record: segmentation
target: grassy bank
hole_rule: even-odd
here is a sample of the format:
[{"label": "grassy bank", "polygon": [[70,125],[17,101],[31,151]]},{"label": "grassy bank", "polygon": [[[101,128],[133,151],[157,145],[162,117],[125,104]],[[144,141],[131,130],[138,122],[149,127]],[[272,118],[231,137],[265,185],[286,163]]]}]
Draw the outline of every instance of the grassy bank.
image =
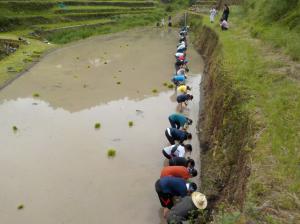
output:
[{"label": "grassy bank", "polygon": [[291,56],[293,60],[300,60],[300,1],[296,0],[261,0],[263,1],[246,0],[242,6],[241,10],[238,14],[241,21],[249,25],[250,24],[251,35],[262,39],[267,42],[272,44],[275,48],[282,48],[285,52]]},{"label": "grassy bank", "polygon": [[298,223],[300,219],[299,215],[300,177],[299,161],[300,131],[299,119],[300,107],[300,82],[283,73],[279,69],[285,66],[285,62],[274,61],[269,48],[262,42],[251,38],[251,30],[240,23],[240,9],[232,7],[230,16],[231,26],[229,31],[222,32],[217,24],[210,24],[207,16],[204,16],[201,23],[199,18],[195,15],[191,25],[196,32],[195,43],[206,57],[207,65],[207,74],[203,82],[205,99],[201,135],[203,146],[207,148],[207,152],[202,156],[203,189],[204,193],[219,195],[218,214],[215,218],[215,223],[246,223],[247,219],[258,223]]}]

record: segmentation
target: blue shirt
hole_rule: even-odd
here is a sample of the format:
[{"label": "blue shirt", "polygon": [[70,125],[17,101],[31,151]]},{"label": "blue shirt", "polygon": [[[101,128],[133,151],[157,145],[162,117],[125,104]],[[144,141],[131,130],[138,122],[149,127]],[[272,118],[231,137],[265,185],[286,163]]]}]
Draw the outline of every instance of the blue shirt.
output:
[{"label": "blue shirt", "polygon": [[184,197],[186,196],[188,192],[187,191],[186,182],[184,179],[176,177],[167,176],[162,178],[161,178],[159,182],[159,185],[162,192],[167,194],[167,193],[172,195],[173,196],[177,196]]},{"label": "blue shirt", "polygon": [[178,96],[177,97],[177,102],[180,103],[187,101],[189,99],[187,94],[182,94]]},{"label": "blue shirt", "polygon": [[187,133],[184,131],[174,128],[168,128],[170,129],[170,133],[173,139],[176,140],[180,141],[181,143],[185,140],[187,140]]},{"label": "blue shirt", "polygon": [[173,114],[169,116],[169,119],[174,122],[178,122],[182,128],[187,122],[187,119],[184,115],[178,114]]},{"label": "blue shirt", "polygon": [[172,79],[172,81],[185,81],[185,76],[181,75],[175,75]]}]

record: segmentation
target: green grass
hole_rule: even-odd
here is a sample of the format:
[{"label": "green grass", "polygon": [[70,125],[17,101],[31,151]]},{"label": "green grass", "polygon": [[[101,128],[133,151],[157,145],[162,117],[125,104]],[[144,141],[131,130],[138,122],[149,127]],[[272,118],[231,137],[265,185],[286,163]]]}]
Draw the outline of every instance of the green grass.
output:
[{"label": "green grass", "polygon": [[[300,155],[300,124],[299,120],[300,114],[300,83],[283,74],[278,74],[273,71],[273,63],[264,56],[260,46],[248,35],[250,34],[240,22],[240,17],[236,14],[240,11],[232,6],[230,19],[232,26],[228,31],[222,32],[217,24],[209,24],[208,17],[204,17],[203,23],[212,28],[218,33],[223,49],[222,51],[223,57],[222,69],[225,73],[225,77],[230,80],[232,86],[240,95],[243,100],[238,106],[242,112],[247,110],[259,125],[261,132],[252,153],[252,165],[255,169],[250,177],[249,182],[247,201],[259,205],[269,200],[271,207],[293,211],[297,208],[296,201],[286,196],[294,194],[300,196],[300,171],[299,167]],[[294,36],[293,32],[290,33],[286,30],[281,30],[282,34],[277,33],[280,36]],[[276,219],[276,217],[263,217],[267,220]],[[270,32],[280,32],[270,28]],[[277,221],[273,221],[269,223],[277,223]],[[267,37],[265,40],[269,42]],[[273,40],[269,41],[273,44]]]},{"label": "green grass", "polygon": [[300,2],[296,0],[260,0],[262,1],[247,0],[244,5],[243,10],[238,10],[235,15],[241,18],[240,22],[244,23],[246,27],[250,22],[251,33],[253,37],[259,38],[267,42],[272,44],[275,48],[282,48],[287,54],[291,56],[293,60],[300,61]]},{"label": "green grass", "polygon": [[158,10],[156,13],[125,16],[116,19],[115,25],[104,25],[100,27],[88,28],[90,27],[82,28],[79,30],[63,30],[49,35],[48,37],[49,41],[59,44],[62,44],[86,38],[95,35],[111,33],[122,31],[131,28],[139,26],[144,26],[148,25],[153,24],[162,16],[161,11]]}]

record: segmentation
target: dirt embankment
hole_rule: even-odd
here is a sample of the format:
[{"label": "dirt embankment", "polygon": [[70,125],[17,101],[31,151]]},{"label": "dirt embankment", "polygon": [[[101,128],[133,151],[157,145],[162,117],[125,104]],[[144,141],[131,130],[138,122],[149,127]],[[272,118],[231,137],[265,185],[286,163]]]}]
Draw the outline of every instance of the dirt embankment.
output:
[{"label": "dirt embankment", "polygon": [[254,145],[253,137],[255,132],[255,125],[248,112],[242,108],[241,103],[243,99],[241,92],[235,87],[223,68],[222,63],[222,46],[216,33],[208,27],[202,26],[200,16],[196,15],[191,15],[191,25],[194,35],[194,44],[197,49],[205,59],[205,74],[202,83],[202,89],[203,101],[201,117],[199,122],[200,138],[202,148],[201,163],[201,174],[202,183],[201,190],[208,195],[214,195],[218,202],[216,207],[222,203],[227,203],[242,210],[246,193],[246,183],[251,171],[250,162],[250,152]]}]

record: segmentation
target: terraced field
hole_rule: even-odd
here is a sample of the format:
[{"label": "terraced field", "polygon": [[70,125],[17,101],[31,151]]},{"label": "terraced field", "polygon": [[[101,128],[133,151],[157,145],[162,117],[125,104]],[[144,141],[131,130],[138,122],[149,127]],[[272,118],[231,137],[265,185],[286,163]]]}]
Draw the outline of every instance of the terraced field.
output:
[{"label": "terraced field", "polygon": [[[0,47],[1,52],[0,71],[0,89],[13,76],[24,68],[32,59],[30,55],[35,51],[42,51],[57,46],[54,44],[61,44],[88,37],[92,35],[114,32],[137,26],[142,26],[150,24],[154,24],[164,16],[167,16],[165,7],[158,0],[67,0],[63,2],[56,0],[14,0],[10,1],[6,0],[0,0],[0,40],[4,43]],[[9,49],[8,40],[17,41],[21,37],[23,40],[19,41],[17,50]],[[29,44],[24,44],[24,38]],[[18,52],[21,48],[23,53]],[[13,53],[15,56],[8,56]]]}]

